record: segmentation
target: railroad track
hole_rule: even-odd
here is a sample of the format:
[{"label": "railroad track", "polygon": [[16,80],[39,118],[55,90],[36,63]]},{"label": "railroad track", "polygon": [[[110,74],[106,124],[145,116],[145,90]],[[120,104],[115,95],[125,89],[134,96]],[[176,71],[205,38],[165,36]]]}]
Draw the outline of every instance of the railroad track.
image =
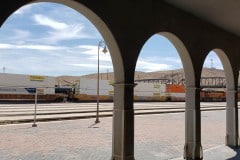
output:
[{"label": "railroad track", "polygon": [[[52,104],[38,104],[37,107],[36,117],[37,122],[55,121],[66,120],[80,119],[89,118],[96,118],[96,103],[76,103],[78,104],[70,103],[54,103]],[[8,124],[27,123],[32,123],[34,115],[34,104],[6,104],[4,105],[0,105],[0,125]],[[183,102],[159,103],[155,102],[153,103],[134,103],[134,109],[135,115],[158,114],[174,113],[178,113],[185,112],[185,103]],[[113,103],[100,103],[99,117],[111,117],[113,113]],[[224,110],[226,109],[225,104],[227,103],[205,103],[201,105],[201,111]]]}]

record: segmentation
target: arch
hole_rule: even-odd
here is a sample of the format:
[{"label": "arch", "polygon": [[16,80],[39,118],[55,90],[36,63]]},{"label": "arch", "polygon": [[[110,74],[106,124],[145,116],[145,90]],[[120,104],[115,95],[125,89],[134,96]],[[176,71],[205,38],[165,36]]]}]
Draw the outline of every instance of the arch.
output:
[{"label": "arch", "polygon": [[185,80],[186,86],[194,87],[195,85],[195,75],[193,66],[191,58],[189,53],[187,49],[181,40],[175,35],[169,32],[161,32],[157,33],[165,37],[173,44],[177,51],[179,55],[182,62],[185,75]]},{"label": "arch", "polygon": [[84,5],[79,2],[71,0],[36,0],[38,1],[33,1],[26,4],[25,5],[33,3],[45,2],[49,2],[62,4],[67,6],[75,10],[81,14],[83,14],[86,18],[90,20],[100,33],[103,37],[104,40],[108,46],[109,51],[111,56],[113,67],[114,73],[118,73],[116,74],[114,74],[115,80],[116,82],[123,81],[124,81],[124,69],[123,62],[120,51],[119,47],[111,31],[106,24],[102,18],[100,17],[95,13],[91,9]]},{"label": "arch", "polygon": [[235,88],[234,75],[232,67],[230,62],[227,56],[223,50],[221,49],[215,48],[217,49],[213,49],[213,50],[217,55],[219,58],[223,66],[225,74],[226,80],[226,88],[229,90],[234,90]]},{"label": "arch", "polygon": [[160,32],[156,33],[158,34],[165,37],[166,38],[171,42],[176,49],[180,57],[181,61],[183,65],[183,67],[185,74],[185,80],[186,86],[193,87],[195,86],[195,74],[192,61],[189,53],[183,42],[174,34],[169,32],[166,32],[162,31],[164,32]]},{"label": "arch", "polygon": [[186,99],[185,108],[185,137],[184,156],[185,158],[196,157],[200,159],[202,158],[201,136],[200,129],[201,131],[200,107],[200,103],[199,99],[200,89],[196,84],[196,71],[193,65],[193,63],[190,54],[184,44],[175,34],[168,32],[160,32],[156,33],[168,39],[173,45],[177,51],[180,57],[183,67],[185,74],[185,86],[186,94],[185,101]]},{"label": "arch", "polygon": [[[232,90],[236,89],[235,86],[234,78],[234,74],[232,66],[230,61],[226,54],[222,49],[216,48],[211,51],[214,51],[220,60],[223,67],[226,79],[226,89],[228,90]],[[210,52],[205,56],[205,61],[207,57],[211,52]]]},{"label": "arch", "polygon": [[237,85],[237,80],[234,74],[234,71],[230,61],[226,54],[222,49],[216,48],[211,51],[214,51],[216,53],[220,60],[223,66],[225,74],[226,80],[226,126],[226,131],[225,144],[229,146],[234,147],[239,146],[239,138],[238,119],[238,114],[237,95],[238,90]]}]

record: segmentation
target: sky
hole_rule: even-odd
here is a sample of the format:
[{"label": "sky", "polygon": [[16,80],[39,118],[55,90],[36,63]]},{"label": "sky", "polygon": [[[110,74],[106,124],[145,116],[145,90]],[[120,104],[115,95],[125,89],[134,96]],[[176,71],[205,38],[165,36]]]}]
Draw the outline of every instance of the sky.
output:
[{"label": "sky", "polygon": [[[98,42],[104,39],[102,37],[94,25],[85,17],[80,13],[66,6],[59,4],[42,2],[25,6],[13,13],[5,22],[0,29],[0,73],[28,74],[33,75],[59,76],[64,75],[78,76],[97,72],[97,62]],[[153,35],[145,44],[141,50],[136,69],[137,71],[150,72],[164,70],[169,70],[182,68],[182,64],[178,54],[174,47],[165,37],[158,35]],[[112,72],[113,68],[111,60],[110,53],[100,53],[100,72]],[[222,68],[220,61],[214,52],[210,52],[204,64],[205,67]],[[211,64],[211,59],[213,60]]]}]

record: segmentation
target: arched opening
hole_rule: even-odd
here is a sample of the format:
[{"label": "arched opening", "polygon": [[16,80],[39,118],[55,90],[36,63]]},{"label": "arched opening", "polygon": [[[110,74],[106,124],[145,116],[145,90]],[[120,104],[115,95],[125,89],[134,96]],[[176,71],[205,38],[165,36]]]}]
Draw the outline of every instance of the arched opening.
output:
[{"label": "arched opening", "polygon": [[136,159],[169,159],[174,158],[177,156],[181,157],[182,155],[185,137],[184,133],[185,117],[184,113],[185,109],[185,85],[191,86],[194,85],[193,69],[191,60],[186,49],[181,41],[173,34],[166,32],[161,32],[154,35],[146,42],[141,51],[137,64],[135,75],[135,81],[137,84],[134,89],[134,95],[135,101],[134,105],[135,111],[135,137],[135,147]]},{"label": "arched opening", "polygon": [[[112,35],[102,20],[90,10],[76,2],[65,0],[60,2],[78,11],[78,12],[60,4],[54,3],[35,3],[27,6],[15,12],[6,22],[1,28],[0,52],[2,67],[4,74],[11,73],[53,76],[68,75],[73,76],[93,73],[97,73],[97,55],[99,50],[102,50],[103,46],[99,48],[100,40],[104,39],[111,54],[111,59],[109,53],[105,55],[100,51],[100,80],[101,78],[101,72],[113,72],[111,61],[112,59],[118,73],[115,77],[116,81],[123,79],[122,64],[119,51],[116,43]],[[106,122],[100,119],[101,123],[93,126],[96,113],[96,103],[94,102],[92,106],[92,118],[89,124],[85,119],[78,124],[82,127],[79,132],[79,126],[73,126],[70,123],[64,122],[66,129],[63,130],[57,125],[61,123],[42,125],[46,130],[38,130],[40,135],[33,131],[28,131],[32,133],[31,138],[23,137],[19,143],[15,140],[8,140],[14,142],[14,146],[5,144],[6,151],[21,153],[28,153],[31,158],[35,159],[33,155],[35,151],[29,152],[28,147],[33,149],[31,142],[40,137],[42,143],[35,144],[39,152],[46,146],[51,146],[47,151],[50,158],[55,155],[49,153],[54,151],[60,158],[66,159],[70,157],[65,157],[64,148],[66,152],[70,150],[72,154],[77,154],[78,159],[87,159],[83,156],[93,156],[88,153],[96,154],[96,146],[98,146],[98,153],[104,152],[103,160],[111,157],[111,118],[105,118]],[[71,112],[69,119],[80,117],[80,112],[73,108],[73,103],[69,103],[67,107],[62,107],[59,104],[51,106],[52,110],[60,106],[59,110],[54,110],[57,114],[59,119],[64,118],[67,113]],[[83,13],[99,30],[104,38],[100,35],[90,22],[86,22],[87,20],[77,12]],[[62,82],[76,86],[74,82],[69,77]],[[45,115],[46,110],[38,110],[37,119]],[[29,110],[30,122],[32,119],[32,107]],[[112,105],[107,108],[100,108],[100,115],[102,109],[112,110]],[[18,146],[15,144],[21,144],[26,143],[24,148]],[[59,112],[60,108],[65,110],[65,114]],[[84,22],[88,26],[83,26],[78,22]],[[10,137],[18,136],[15,131]],[[61,85],[62,81],[57,81],[57,85]],[[79,73],[80,67],[85,72]],[[5,159],[15,159],[10,156]],[[87,34],[84,27],[89,29]],[[91,105],[90,103],[84,107],[88,110],[87,106]],[[35,32],[30,32],[30,30],[35,29]],[[19,136],[23,134],[19,131]],[[11,20],[15,23],[10,24]],[[99,144],[94,145],[95,141]],[[21,83],[16,85],[20,87]],[[87,139],[87,142],[81,143]],[[24,20],[19,18],[27,18]],[[31,76],[27,76],[31,80]],[[72,22],[77,19],[77,22]],[[85,41],[80,41],[85,38]],[[37,82],[37,79],[32,80]],[[105,127],[106,130],[101,130]],[[51,15],[45,16],[51,13]]]},{"label": "arched opening", "polygon": [[201,102],[202,132],[202,144],[204,151],[204,157],[207,157],[209,151],[213,150],[225,144],[226,140],[225,141],[226,133],[226,116],[227,106],[226,99],[227,91],[234,89],[234,83],[233,72],[229,61],[227,57],[223,51],[219,49],[213,49],[207,56],[204,63],[201,76],[201,85],[200,83],[201,89],[200,98]]}]

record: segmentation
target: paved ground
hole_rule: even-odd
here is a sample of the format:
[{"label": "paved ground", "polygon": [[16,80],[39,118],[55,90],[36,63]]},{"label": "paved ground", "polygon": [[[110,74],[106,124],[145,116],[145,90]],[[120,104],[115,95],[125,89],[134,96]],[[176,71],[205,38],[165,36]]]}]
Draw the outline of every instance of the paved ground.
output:
[{"label": "paved ground", "polygon": [[[36,110],[37,116],[36,116],[38,121],[55,121],[59,120],[87,118],[91,118],[96,116],[96,103],[49,103],[45,104],[37,104]],[[27,122],[32,122],[34,115],[34,110],[35,104],[0,104],[0,124],[18,123]],[[156,114],[183,112],[185,111],[185,102],[180,102],[154,102],[150,103],[134,103],[135,114],[139,115],[144,114]],[[101,118],[102,117],[108,117],[112,116],[113,103],[100,103],[99,108]],[[226,104],[222,102],[217,102],[215,103],[202,103],[202,110],[209,110],[216,109],[221,110],[225,109]]]},{"label": "paved ground", "polygon": [[[111,155],[112,133],[112,117],[101,118],[99,124],[95,125],[94,124],[95,119],[87,119],[51,122],[47,122],[37,123],[38,127],[31,127],[31,123],[25,124],[6,125],[0,126],[0,159],[3,160],[103,160],[110,159]],[[141,115],[135,116],[135,160],[156,160],[173,159],[178,160],[183,159],[182,157],[184,144],[184,113],[173,113],[169,114]],[[224,146],[225,140],[225,111],[208,111],[206,112],[202,112],[202,143],[204,150],[204,159],[211,160],[240,159],[239,150],[235,151],[229,148]]]}]

